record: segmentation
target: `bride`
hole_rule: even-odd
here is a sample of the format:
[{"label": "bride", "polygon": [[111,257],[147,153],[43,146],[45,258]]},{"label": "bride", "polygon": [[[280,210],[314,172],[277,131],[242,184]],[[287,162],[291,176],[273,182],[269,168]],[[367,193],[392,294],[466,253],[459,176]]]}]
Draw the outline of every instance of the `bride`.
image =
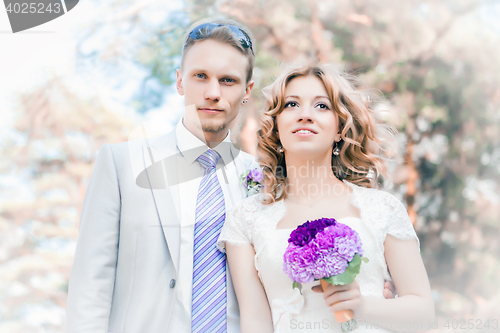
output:
[{"label": "bride", "polygon": [[[262,193],[251,196],[239,203],[228,216],[218,242],[219,249],[226,252],[229,268],[240,309],[241,333],[290,332],[341,332],[340,324],[335,321],[334,312],[347,309],[352,310],[358,323],[358,332],[423,331],[434,318],[434,306],[427,274],[420,255],[418,239],[402,203],[392,195],[373,188],[378,174],[385,173],[384,160],[379,156],[389,139],[381,126],[376,124],[373,113],[362,94],[354,89],[347,78],[328,65],[295,67],[283,73],[270,87],[267,93],[266,111],[261,118],[261,128],[259,132],[259,159],[264,176]],[[363,243],[364,255],[370,262],[362,264],[360,272],[353,283],[341,286],[329,285],[323,292],[318,281],[304,284],[301,291],[292,288],[292,282],[283,269],[283,258],[291,231],[304,222],[324,217],[333,218],[357,231]],[[384,280],[393,281],[400,297],[392,299],[384,299]]]}]

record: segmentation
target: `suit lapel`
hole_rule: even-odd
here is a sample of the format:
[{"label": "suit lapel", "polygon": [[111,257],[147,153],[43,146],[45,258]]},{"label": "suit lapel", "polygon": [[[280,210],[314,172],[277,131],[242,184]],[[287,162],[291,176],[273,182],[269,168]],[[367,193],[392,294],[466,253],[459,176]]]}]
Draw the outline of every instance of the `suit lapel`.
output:
[{"label": "suit lapel", "polygon": [[182,158],[176,150],[175,131],[160,138],[145,146],[143,153],[145,161],[151,161],[144,164],[150,166],[146,168],[146,175],[149,187],[151,189],[160,222],[162,231],[168,246],[172,261],[177,272],[179,268],[180,248],[180,220],[177,212],[179,199],[178,194],[178,186],[170,186],[173,184],[178,184],[178,164],[179,158]]},{"label": "suit lapel", "polygon": [[233,159],[234,167],[232,172],[228,172],[229,182],[231,184],[236,184],[236,188],[232,187],[236,190],[237,195],[236,202],[243,199],[247,197],[247,191],[244,185],[240,183],[239,178],[242,173],[246,171],[247,167],[244,160],[243,156],[238,148],[233,145],[231,147],[231,152]]}]

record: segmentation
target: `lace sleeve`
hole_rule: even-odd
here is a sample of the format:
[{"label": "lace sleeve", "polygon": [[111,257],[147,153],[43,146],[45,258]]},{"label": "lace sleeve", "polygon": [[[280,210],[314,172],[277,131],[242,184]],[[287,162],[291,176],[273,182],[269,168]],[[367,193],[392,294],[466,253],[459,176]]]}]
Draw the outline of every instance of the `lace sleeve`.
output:
[{"label": "lace sleeve", "polygon": [[226,242],[232,245],[240,245],[251,244],[251,228],[252,226],[251,221],[253,220],[251,216],[255,209],[255,197],[259,195],[255,195],[238,202],[232,210],[226,215],[226,219],[217,242],[217,247],[221,252],[225,252],[225,244]]},{"label": "lace sleeve", "polygon": [[392,195],[388,194],[387,199],[388,207],[390,210],[390,216],[387,220],[387,224],[385,228],[385,235],[389,234],[399,239],[404,240],[417,239],[419,250],[420,246],[419,240],[405,208],[402,202]]}]

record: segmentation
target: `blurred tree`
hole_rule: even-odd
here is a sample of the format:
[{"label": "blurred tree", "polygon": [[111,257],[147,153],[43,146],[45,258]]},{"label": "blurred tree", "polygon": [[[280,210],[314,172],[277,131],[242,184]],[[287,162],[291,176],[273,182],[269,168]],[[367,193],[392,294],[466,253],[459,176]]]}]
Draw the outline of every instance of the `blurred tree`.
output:
[{"label": "blurred tree", "polygon": [[12,132],[2,134],[0,169],[1,196],[0,209],[0,332],[54,331],[63,329],[67,292],[67,282],[71,267],[78,230],[78,219],[82,201],[99,147],[106,143],[125,141],[134,124],[117,113],[106,108],[98,98],[83,98],[69,87],[70,83],[60,78],[53,78],[45,84],[34,88],[20,95],[16,109],[8,111],[15,113]]}]

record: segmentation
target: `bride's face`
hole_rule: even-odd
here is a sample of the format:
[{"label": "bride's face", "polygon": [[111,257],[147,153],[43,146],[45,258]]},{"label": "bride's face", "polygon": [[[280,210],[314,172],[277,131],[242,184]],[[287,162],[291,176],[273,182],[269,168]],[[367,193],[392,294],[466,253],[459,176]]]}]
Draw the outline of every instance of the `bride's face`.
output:
[{"label": "bride's face", "polygon": [[276,116],[277,126],[281,143],[287,153],[300,154],[304,157],[309,157],[321,155],[331,156],[334,141],[339,139],[338,128],[338,118],[333,110],[332,105],[325,88],[321,80],[315,76],[293,78],[288,84],[285,91],[285,107],[283,111]]}]

